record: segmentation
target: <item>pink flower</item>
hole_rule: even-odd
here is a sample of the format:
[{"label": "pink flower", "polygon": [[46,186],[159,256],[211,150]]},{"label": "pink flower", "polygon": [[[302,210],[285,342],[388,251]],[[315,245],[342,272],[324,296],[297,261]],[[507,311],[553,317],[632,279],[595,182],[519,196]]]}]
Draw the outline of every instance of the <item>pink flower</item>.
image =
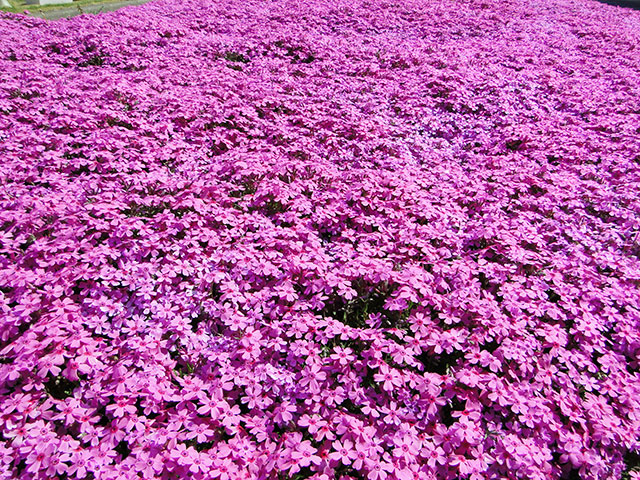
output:
[{"label": "pink flower", "polygon": [[350,465],[353,460],[357,458],[357,452],[353,448],[354,446],[352,441],[348,440],[341,441],[339,440],[335,440],[332,445],[334,451],[329,454],[329,458],[332,460],[341,462],[344,465]]},{"label": "pink flower", "polygon": [[162,469],[164,465],[163,460],[161,455],[156,455],[152,456],[149,456],[138,458],[136,462],[136,469],[142,473],[144,477],[148,478],[152,478],[158,474]]},{"label": "pink flower", "polygon": [[435,468],[439,465],[444,465],[447,461],[447,457],[445,452],[442,447],[433,444],[429,442],[425,444],[422,452],[422,456],[426,458],[427,463],[430,467]]},{"label": "pink flower", "polygon": [[194,450],[191,455],[191,463],[189,466],[189,471],[194,474],[202,473],[203,475],[208,473],[213,462],[208,453],[204,452],[198,452]]},{"label": "pink flower", "polygon": [[370,455],[369,448],[365,444],[361,443],[355,443],[355,449],[356,455],[352,465],[355,470],[361,470],[365,464]]},{"label": "pink flower", "polygon": [[214,478],[222,480],[228,480],[233,477],[231,477],[237,470],[231,459],[227,457],[223,459],[215,459],[212,461],[210,475]]},{"label": "pink flower", "polygon": [[213,430],[207,427],[205,423],[199,423],[201,424],[194,425],[191,429],[186,435],[186,438],[191,439],[195,438],[198,443],[203,443],[207,442],[209,438],[213,436],[214,432]]},{"label": "pink flower", "polygon": [[83,478],[86,476],[88,465],[86,457],[87,455],[86,451],[80,450],[71,454],[71,458],[67,472],[70,476],[74,474],[79,478]]},{"label": "pink flower", "polygon": [[55,447],[51,444],[41,444],[30,450],[26,458],[26,471],[35,474],[41,471],[41,469],[47,469],[50,467]]},{"label": "pink flower", "polygon": [[113,412],[114,417],[121,417],[127,414],[135,414],[137,410],[135,406],[131,402],[131,401],[123,397],[117,399],[115,404],[111,404],[106,407],[107,412]]},{"label": "pink flower", "polygon": [[374,374],[374,381],[383,383],[382,388],[386,391],[392,391],[396,387],[402,386],[402,379],[399,373],[394,369],[390,369],[386,364],[382,364],[379,369],[380,373]]},{"label": "pink flower", "polygon": [[203,404],[197,410],[198,413],[202,415],[208,415],[214,420],[219,418],[221,413],[224,409],[224,405],[221,400],[213,397],[205,399],[198,400]]},{"label": "pink flower", "polygon": [[349,348],[334,347],[334,353],[329,357],[332,359],[337,361],[340,365],[345,366],[349,365],[354,359],[353,350]]},{"label": "pink flower", "polygon": [[456,467],[461,475],[465,476],[472,472],[473,468],[472,465],[474,464],[462,455],[452,455],[449,460],[449,465]]},{"label": "pink flower", "polygon": [[40,362],[40,367],[38,371],[38,375],[43,378],[50,374],[55,377],[60,374],[61,370],[54,362],[51,358],[46,358]]},{"label": "pink flower", "polygon": [[421,448],[420,442],[419,442],[409,434],[405,434],[402,438],[395,438],[394,441],[396,447],[393,451],[393,456],[395,457],[404,459],[405,462],[410,462],[420,452]]},{"label": "pink flower", "polygon": [[327,422],[321,419],[321,417],[317,415],[310,415],[305,414],[300,417],[300,419],[297,424],[301,427],[306,427],[310,434],[316,434],[320,428],[327,426]]},{"label": "pink flower", "polygon": [[193,447],[188,447],[183,444],[178,444],[171,450],[171,457],[180,465],[190,465],[194,456],[198,453]]},{"label": "pink flower", "polygon": [[375,461],[371,460],[367,462],[367,468],[369,471],[367,478],[370,480],[384,480],[388,477],[389,473],[393,472],[394,468],[392,464],[379,460]]},{"label": "pink flower", "polygon": [[296,410],[296,406],[290,403],[286,402],[278,406],[275,410],[275,414],[274,418],[276,422],[281,424],[289,422],[293,419],[293,414]]},{"label": "pink flower", "polygon": [[307,467],[313,464],[317,465],[321,462],[321,458],[315,454],[318,451],[312,446],[310,441],[306,440],[300,443],[295,450],[291,455],[293,459],[297,460],[300,467]]}]

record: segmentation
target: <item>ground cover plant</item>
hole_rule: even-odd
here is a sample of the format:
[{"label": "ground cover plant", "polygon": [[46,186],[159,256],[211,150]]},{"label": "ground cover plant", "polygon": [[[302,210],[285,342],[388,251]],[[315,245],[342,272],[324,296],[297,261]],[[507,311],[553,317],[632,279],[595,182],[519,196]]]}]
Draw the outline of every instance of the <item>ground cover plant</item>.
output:
[{"label": "ground cover plant", "polygon": [[51,22],[10,14],[0,16],[0,478],[45,479],[484,479],[637,479],[640,420],[640,187],[640,14],[584,0],[363,1],[208,1],[155,2],[109,14]]}]

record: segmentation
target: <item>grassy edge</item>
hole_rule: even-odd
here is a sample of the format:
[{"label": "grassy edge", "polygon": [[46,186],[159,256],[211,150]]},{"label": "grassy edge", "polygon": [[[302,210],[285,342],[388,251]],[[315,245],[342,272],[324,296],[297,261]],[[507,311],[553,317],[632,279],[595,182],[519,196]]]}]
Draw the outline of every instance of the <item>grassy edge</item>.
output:
[{"label": "grassy edge", "polygon": [[79,0],[72,3],[52,5],[46,5],[42,6],[38,5],[29,5],[19,4],[14,0],[7,0],[11,6],[10,8],[4,7],[0,7],[0,11],[3,11],[13,13],[23,13],[26,11],[33,14],[48,12],[64,9],[72,9],[77,8],[82,13],[82,8],[85,7],[97,5],[107,5],[115,3],[119,3],[123,0]]}]

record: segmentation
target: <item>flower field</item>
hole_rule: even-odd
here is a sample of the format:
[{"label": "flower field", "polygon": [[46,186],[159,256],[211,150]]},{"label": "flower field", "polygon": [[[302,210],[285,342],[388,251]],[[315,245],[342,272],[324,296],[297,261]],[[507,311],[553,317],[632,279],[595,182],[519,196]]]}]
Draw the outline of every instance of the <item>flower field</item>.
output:
[{"label": "flower field", "polygon": [[640,14],[586,0],[344,0],[162,0],[112,13],[53,22],[0,13],[0,479],[82,479],[471,480],[627,479],[640,477],[640,267]]}]

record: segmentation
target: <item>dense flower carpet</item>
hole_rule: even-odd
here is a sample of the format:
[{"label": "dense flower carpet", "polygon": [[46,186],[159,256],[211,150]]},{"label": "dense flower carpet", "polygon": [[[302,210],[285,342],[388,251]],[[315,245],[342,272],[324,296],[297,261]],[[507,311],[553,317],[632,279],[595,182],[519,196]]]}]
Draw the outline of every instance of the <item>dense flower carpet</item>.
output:
[{"label": "dense flower carpet", "polygon": [[0,479],[291,479],[341,480],[484,479],[638,479],[640,427],[640,14],[588,0],[408,0],[208,1],[160,1],[112,13],[51,22],[8,13],[0,18]]}]

